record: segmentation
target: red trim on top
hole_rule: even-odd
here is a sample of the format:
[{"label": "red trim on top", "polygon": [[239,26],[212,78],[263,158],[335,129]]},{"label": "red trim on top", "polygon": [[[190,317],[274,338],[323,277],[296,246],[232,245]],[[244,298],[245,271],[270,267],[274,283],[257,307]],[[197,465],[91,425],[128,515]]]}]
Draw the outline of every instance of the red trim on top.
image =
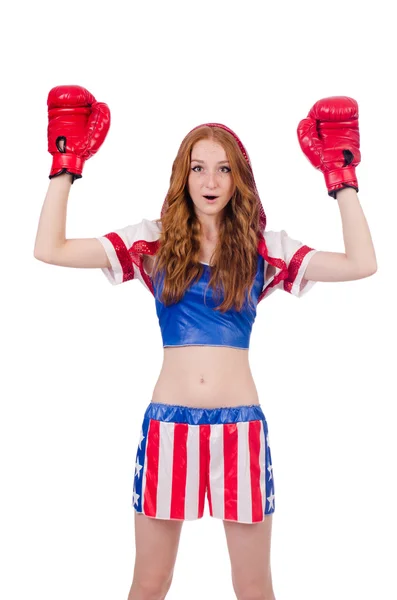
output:
[{"label": "red trim on top", "polygon": [[285,261],[279,258],[270,257],[267,248],[265,240],[263,234],[259,231],[258,251],[265,261],[281,270],[274,278],[272,282],[263,290],[258,299],[258,303],[262,300],[270,288],[276,286],[279,282],[288,278],[288,269]]},{"label": "red trim on top", "polygon": [[112,232],[104,236],[111,242],[116,252],[117,256],[122,268],[123,276],[123,282],[134,279],[134,271],[133,266],[130,259],[129,252],[124,242],[120,236],[116,233]]},{"label": "red trim on top", "polygon": [[313,248],[303,245],[305,246],[300,247],[292,257],[289,263],[288,270],[288,277],[284,281],[284,289],[290,293],[295,281],[304,258]]},{"label": "red trim on top", "polygon": [[[156,254],[160,245],[159,240],[149,242],[145,240],[138,240],[128,249],[119,235],[113,232],[105,235],[111,242],[115,250],[123,271],[123,282],[135,278],[133,264],[138,267],[142,278],[154,297],[154,290],[151,277],[144,271],[142,255],[148,255],[152,256]],[[284,281],[284,289],[290,293],[295,281],[304,258],[313,248],[305,245],[298,249],[291,259],[288,266],[283,259],[269,256],[264,236],[260,231],[258,235],[259,239],[257,249],[259,253],[267,263],[281,270],[274,278],[270,284],[263,290],[258,299],[258,304],[263,298],[269,289]]]},{"label": "red trim on top", "polygon": [[301,265],[304,258],[313,248],[304,245],[299,248],[292,257],[288,265],[283,259],[275,258],[269,256],[265,240],[263,235],[260,231],[259,233],[258,251],[265,260],[271,265],[281,269],[278,275],[276,275],[271,283],[263,290],[258,299],[258,304],[263,298],[269,289],[277,285],[280,281],[284,281],[284,290],[290,293],[297,277]]},{"label": "red trim on top", "polygon": [[159,240],[149,242],[145,240],[137,240],[133,244],[129,250],[129,253],[132,261],[136,264],[140,271],[142,277],[154,297],[154,290],[152,282],[148,274],[144,270],[143,265],[142,254],[147,254],[151,256],[155,255],[157,253],[159,246]]},{"label": "red trim on top", "polygon": [[154,289],[150,278],[144,270],[142,256],[143,254],[154,255],[156,254],[159,246],[159,242],[158,240],[151,242],[144,240],[138,240],[128,249],[120,236],[117,233],[114,232],[104,235],[111,242],[114,248],[121,266],[123,274],[123,282],[134,279],[135,277],[134,268],[134,264],[137,266],[143,279],[153,295],[154,295]]}]

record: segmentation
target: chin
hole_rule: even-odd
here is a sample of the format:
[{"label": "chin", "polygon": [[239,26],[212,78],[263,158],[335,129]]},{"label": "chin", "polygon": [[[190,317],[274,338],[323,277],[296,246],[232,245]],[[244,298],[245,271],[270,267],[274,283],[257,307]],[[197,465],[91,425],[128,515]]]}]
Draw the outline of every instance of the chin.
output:
[{"label": "chin", "polygon": [[218,213],[222,212],[224,207],[219,207],[212,205],[207,205],[202,209],[202,213],[203,212],[211,214]]}]

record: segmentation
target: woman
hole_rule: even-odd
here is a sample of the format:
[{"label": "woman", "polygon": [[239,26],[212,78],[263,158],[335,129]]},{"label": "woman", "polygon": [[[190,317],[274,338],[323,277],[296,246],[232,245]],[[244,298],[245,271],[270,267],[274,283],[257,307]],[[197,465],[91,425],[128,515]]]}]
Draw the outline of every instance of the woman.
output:
[{"label": "woman", "polygon": [[65,240],[66,205],[71,184],[81,176],[85,161],[96,152],[105,139],[110,123],[109,109],[80,86],[59,86],[49,92],[49,150],[53,156],[49,189],[43,206],[36,240],[35,257],[43,261],[64,266],[101,268],[112,285],[137,278],[154,296],[164,347],[164,363],[143,420],[136,460],[133,499],[135,511],[136,558],[133,582],[128,599],[165,598],[170,587],[183,520],[202,518],[206,496],[210,515],[223,520],[232,569],[235,597],[274,600],[270,563],[272,516],[275,509],[275,490],[267,423],[250,370],[248,359],[249,340],[258,302],[280,288],[300,298],[318,281],[345,281],[366,277],[376,272],[376,259],[368,227],[358,200],[355,167],[360,162],[357,103],[343,96],[319,100],[298,127],[300,146],[315,167],[323,171],[329,195],[337,199],[341,214],[346,253],[320,252],[290,238],[285,231],[265,231],[266,219],[254,179],[248,155],[237,135],[224,125],[212,123],[198,126],[184,138],[173,165],[170,186],[158,220],[146,220],[94,239]]}]

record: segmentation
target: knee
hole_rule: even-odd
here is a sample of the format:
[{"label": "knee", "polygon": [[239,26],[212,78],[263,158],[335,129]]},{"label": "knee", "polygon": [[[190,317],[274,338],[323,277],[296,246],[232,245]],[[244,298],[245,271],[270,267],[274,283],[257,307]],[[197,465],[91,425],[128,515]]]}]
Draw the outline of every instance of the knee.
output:
[{"label": "knee", "polygon": [[264,589],[263,587],[252,584],[241,589],[235,589],[237,600],[276,600],[274,593],[272,588],[268,589]]},{"label": "knee", "polygon": [[172,580],[172,574],[166,574],[160,575],[153,575],[142,578],[134,578],[128,598],[128,600],[164,600],[170,588]]},{"label": "knee", "polygon": [[274,595],[273,593],[269,594],[263,593],[262,591],[258,590],[251,590],[246,593],[241,594],[237,595],[237,600],[276,600]]}]

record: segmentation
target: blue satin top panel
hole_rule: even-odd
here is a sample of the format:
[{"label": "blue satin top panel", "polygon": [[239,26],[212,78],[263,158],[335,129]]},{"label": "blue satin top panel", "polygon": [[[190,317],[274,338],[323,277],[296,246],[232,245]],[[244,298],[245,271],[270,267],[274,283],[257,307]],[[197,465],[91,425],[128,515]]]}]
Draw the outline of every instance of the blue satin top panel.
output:
[{"label": "blue satin top panel", "polygon": [[159,322],[164,347],[175,346],[201,345],[214,346],[226,346],[244,349],[248,349],[252,327],[256,316],[257,301],[264,285],[264,259],[258,252],[258,260],[257,271],[251,294],[253,307],[248,304],[248,292],[247,290],[245,302],[241,311],[231,309],[223,313],[213,309],[221,304],[224,294],[220,294],[218,299],[213,299],[213,291],[210,287],[206,289],[210,279],[211,267],[203,263],[204,272],[199,280],[192,284],[186,291],[182,299],[177,303],[166,306],[159,300],[161,296],[164,276],[162,272],[152,280],[155,296],[156,310]]}]

